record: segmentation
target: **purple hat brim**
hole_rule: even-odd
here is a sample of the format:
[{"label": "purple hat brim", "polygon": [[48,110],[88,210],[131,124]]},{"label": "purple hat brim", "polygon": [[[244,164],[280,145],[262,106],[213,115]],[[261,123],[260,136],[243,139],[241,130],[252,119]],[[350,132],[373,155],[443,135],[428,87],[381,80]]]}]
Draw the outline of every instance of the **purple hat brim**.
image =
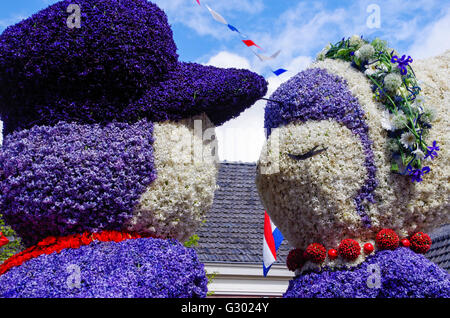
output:
[{"label": "purple hat brim", "polygon": [[177,120],[205,113],[216,126],[220,126],[227,121],[236,117],[267,93],[267,83],[264,78],[248,70],[231,68],[225,69],[193,63],[180,62],[175,70],[171,71],[167,79],[154,86],[148,87],[142,97],[134,103],[130,104],[124,112],[124,118],[132,118],[138,114],[151,120],[158,122],[169,120]]}]

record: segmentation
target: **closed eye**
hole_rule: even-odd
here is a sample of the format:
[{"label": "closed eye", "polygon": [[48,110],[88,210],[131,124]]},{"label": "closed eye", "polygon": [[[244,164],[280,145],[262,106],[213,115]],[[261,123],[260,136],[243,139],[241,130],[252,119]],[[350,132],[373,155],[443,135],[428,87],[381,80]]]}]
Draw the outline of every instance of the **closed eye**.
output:
[{"label": "closed eye", "polygon": [[315,156],[321,153],[326,151],[329,148],[325,147],[317,150],[317,148],[320,146],[316,146],[306,153],[298,155],[290,154],[287,155],[292,159],[297,160],[305,160]]}]

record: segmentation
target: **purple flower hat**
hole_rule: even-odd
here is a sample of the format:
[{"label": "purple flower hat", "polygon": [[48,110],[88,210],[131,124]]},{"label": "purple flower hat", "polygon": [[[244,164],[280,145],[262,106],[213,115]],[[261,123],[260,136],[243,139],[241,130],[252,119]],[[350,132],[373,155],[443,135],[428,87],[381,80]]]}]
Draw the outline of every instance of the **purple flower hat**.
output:
[{"label": "purple flower hat", "polygon": [[72,1],[63,0],[6,29],[0,37],[0,115],[4,123],[4,132],[8,133],[17,130],[30,128],[35,125],[53,125],[60,121],[83,123],[108,123],[114,121],[135,122],[143,118],[153,121],[177,120],[205,112],[216,126],[238,115],[266,93],[268,84],[262,77],[247,70],[223,69],[191,63],[179,62],[171,29],[164,12],[154,4],[145,0],[79,0],[80,27],[69,27],[70,13],[68,8]]}]

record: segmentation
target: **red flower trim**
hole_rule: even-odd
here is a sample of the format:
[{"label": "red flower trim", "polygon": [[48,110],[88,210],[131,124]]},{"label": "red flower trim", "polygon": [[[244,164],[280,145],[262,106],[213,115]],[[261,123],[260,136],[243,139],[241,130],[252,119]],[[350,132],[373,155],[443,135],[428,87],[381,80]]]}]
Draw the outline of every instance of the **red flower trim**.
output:
[{"label": "red flower trim", "polygon": [[405,238],[406,239],[402,239],[401,242],[402,246],[407,248],[410,247],[411,244],[409,240]]},{"label": "red flower trim", "polygon": [[[420,232],[414,234],[408,239],[405,238],[400,241],[398,235],[392,229],[383,229],[376,235],[376,243],[381,250],[385,249],[394,250],[401,245],[406,248],[410,247],[414,252],[422,254],[426,253],[431,248],[432,240],[426,233]],[[294,255],[290,253],[301,253],[299,249],[291,250],[288,256],[287,263],[288,268],[293,271],[298,268],[301,268],[307,260],[319,264],[325,261],[327,253],[325,247],[318,243],[312,243],[307,248],[302,257],[296,255],[296,259],[300,260],[303,262],[300,266],[294,265]],[[328,250],[328,256],[331,261],[337,258],[338,254],[349,261],[355,260],[361,254],[361,248],[358,242],[352,239],[343,239],[340,244],[337,251],[333,249]],[[363,247],[365,254],[371,254],[374,250],[374,246],[370,243],[366,243]]]},{"label": "red flower trim", "polygon": [[343,240],[342,240],[338,248],[338,251],[341,256],[345,259],[349,261],[353,261],[353,260],[357,259],[360,254],[361,250],[361,248],[358,242],[352,239],[345,239]]},{"label": "red flower trim", "polygon": [[82,234],[75,234],[63,237],[48,237],[35,245],[30,247],[6,260],[0,267],[0,276],[12,268],[20,265],[29,260],[44,254],[60,253],[63,249],[70,248],[78,248],[82,246],[87,245],[95,241],[108,242],[112,241],[117,242],[125,241],[123,240],[151,237],[135,233],[112,231],[105,231],[98,233],[91,233],[85,232]]},{"label": "red flower trim", "polygon": [[376,238],[376,242],[380,249],[385,250],[389,249],[390,250],[395,250],[399,245],[399,238],[397,234],[391,229],[383,229],[377,234]]},{"label": "red flower trim", "polygon": [[363,248],[365,253],[367,254],[371,254],[374,250],[374,246],[370,243],[365,243]]},{"label": "red flower trim", "polygon": [[328,256],[330,260],[333,260],[337,258],[338,256],[338,251],[335,249],[329,249],[328,252]]},{"label": "red flower trim", "polygon": [[409,238],[411,250],[412,250],[417,253],[424,254],[430,249],[432,242],[430,237],[426,234],[422,232],[418,232]]},{"label": "red flower trim", "polygon": [[325,261],[327,253],[327,252],[325,248],[322,244],[316,243],[311,243],[307,248],[304,254],[304,257],[309,260],[315,263],[319,264]]},{"label": "red flower trim", "polygon": [[301,249],[296,248],[296,249],[291,250],[288,255],[286,261],[287,268],[291,271],[295,272],[295,270],[300,269],[302,268],[306,260],[304,258],[304,251]]},{"label": "red flower trim", "polygon": [[5,236],[4,236],[2,232],[0,232],[0,248],[8,244],[9,243],[9,239]]}]

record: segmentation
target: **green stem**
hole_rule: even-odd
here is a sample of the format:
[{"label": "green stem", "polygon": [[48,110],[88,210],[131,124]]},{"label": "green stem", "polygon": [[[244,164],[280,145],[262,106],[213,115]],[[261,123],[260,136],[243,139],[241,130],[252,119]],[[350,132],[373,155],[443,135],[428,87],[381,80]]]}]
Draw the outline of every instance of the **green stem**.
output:
[{"label": "green stem", "polygon": [[[393,105],[393,109],[391,109],[396,115],[398,114],[396,105],[392,99],[391,99],[389,95],[386,94],[386,95],[392,104]],[[379,89],[383,91],[383,89],[379,83],[369,75],[366,75],[376,84]]]}]

